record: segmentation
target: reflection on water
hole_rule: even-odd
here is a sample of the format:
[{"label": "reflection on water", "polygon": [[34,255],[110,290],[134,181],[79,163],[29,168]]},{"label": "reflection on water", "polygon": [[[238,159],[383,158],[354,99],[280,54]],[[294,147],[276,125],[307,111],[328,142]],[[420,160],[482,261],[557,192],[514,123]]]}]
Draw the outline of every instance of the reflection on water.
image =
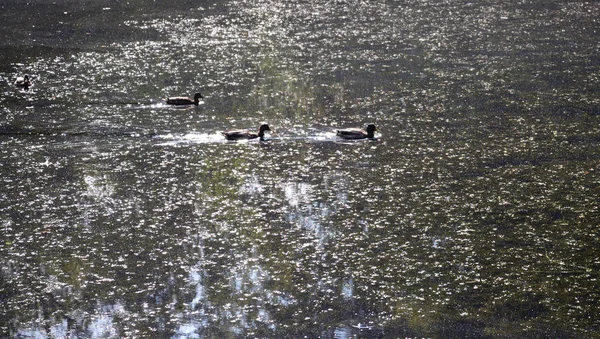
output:
[{"label": "reflection on water", "polygon": [[[167,4],[136,0],[121,4],[87,0],[86,4],[6,1],[1,12],[5,39],[0,54],[0,169],[0,334],[7,337],[114,337],[321,337],[325,338],[430,337],[598,337],[598,224],[599,118],[597,28],[598,6],[584,2],[329,1],[219,1],[209,5],[190,0]],[[264,141],[227,142],[219,131],[256,126],[265,120],[274,128]],[[337,139],[334,129],[375,123],[381,131],[376,140],[348,141]],[[164,97],[199,92],[206,97],[200,106],[175,108],[164,105]],[[15,76],[30,73],[35,85],[27,92],[12,87]]]}]

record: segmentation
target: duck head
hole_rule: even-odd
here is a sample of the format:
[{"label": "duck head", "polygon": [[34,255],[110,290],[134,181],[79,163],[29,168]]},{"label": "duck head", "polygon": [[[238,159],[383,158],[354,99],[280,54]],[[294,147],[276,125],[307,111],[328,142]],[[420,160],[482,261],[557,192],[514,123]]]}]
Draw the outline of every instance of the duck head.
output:
[{"label": "duck head", "polygon": [[366,127],[366,131],[370,138],[373,138],[375,130],[376,131],[378,130],[374,124],[370,124]]},{"label": "duck head", "polygon": [[262,139],[264,136],[264,132],[267,131],[271,131],[268,125],[269,124],[263,124],[259,127],[258,136]]}]

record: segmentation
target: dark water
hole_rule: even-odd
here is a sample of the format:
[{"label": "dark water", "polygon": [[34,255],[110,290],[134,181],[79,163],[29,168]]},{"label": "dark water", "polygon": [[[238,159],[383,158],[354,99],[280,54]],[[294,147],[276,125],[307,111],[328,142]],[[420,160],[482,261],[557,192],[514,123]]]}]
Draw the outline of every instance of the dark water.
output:
[{"label": "dark water", "polygon": [[[596,1],[358,1],[352,0],[126,1],[0,1],[0,83],[0,337],[68,338],[387,337],[600,337],[600,256],[598,235],[600,222],[600,45],[598,41],[600,6]],[[231,127],[255,128],[267,121],[274,129],[265,142],[225,142],[218,132]],[[376,141],[339,142],[333,128],[376,123],[380,133]],[[161,98],[198,92],[206,96],[201,106],[179,109],[164,106]],[[25,92],[11,85],[21,74],[31,74],[34,86]]]}]

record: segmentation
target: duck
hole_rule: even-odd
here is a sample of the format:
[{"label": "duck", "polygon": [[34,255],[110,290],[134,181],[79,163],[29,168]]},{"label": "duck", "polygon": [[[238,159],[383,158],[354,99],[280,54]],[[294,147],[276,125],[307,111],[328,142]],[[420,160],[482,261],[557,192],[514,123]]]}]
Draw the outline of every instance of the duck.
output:
[{"label": "duck", "polygon": [[349,128],[336,130],[338,136],[344,139],[374,139],[374,132],[378,130],[374,124],[369,124],[366,129],[354,128]]},{"label": "duck", "polygon": [[179,105],[177,106],[186,105],[194,105],[198,106],[199,104],[199,99],[203,98],[203,96],[199,93],[195,93],[193,99],[192,99],[188,97],[171,97],[166,99],[166,104],[173,105]]},{"label": "duck", "polygon": [[31,85],[31,82],[28,75],[23,75],[25,76],[21,76],[17,77],[14,83],[15,86],[23,89],[28,90]]},{"label": "duck", "polygon": [[268,124],[261,124],[258,130],[258,133],[254,133],[244,129],[238,130],[230,130],[221,132],[227,140],[239,140],[260,138],[261,141],[264,140],[265,131],[271,131]]}]

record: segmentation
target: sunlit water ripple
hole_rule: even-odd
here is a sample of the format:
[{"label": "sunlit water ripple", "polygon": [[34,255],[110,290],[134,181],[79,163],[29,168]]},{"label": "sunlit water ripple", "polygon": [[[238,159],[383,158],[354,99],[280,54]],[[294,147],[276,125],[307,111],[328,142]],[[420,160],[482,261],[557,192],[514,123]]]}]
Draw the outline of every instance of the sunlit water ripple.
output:
[{"label": "sunlit water ripple", "polygon": [[[600,109],[597,28],[600,7],[590,2],[528,1],[507,2],[389,1],[320,0],[314,1],[220,1],[210,5],[191,0],[166,5],[142,0],[111,4],[91,0],[84,5],[7,1],[4,12],[0,105],[0,186],[0,336],[27,338],[54,337],[163,337],[186,338],[217,337],[596,337],[600,335],[598,273]],[[231,128],[255,129],[265,121],[273,128],[264,141],[227,142],[219,132]],[[335,136],[335,128],[375,123],[379,129],[376,140],[344,141]],[[165,97],[199,92],[205,97],[198,107],[168,107]],[[26,92],[11,86],[17,74],[31,74],[34,86]],[[36,22],[18,30],[18,17]]]}]

